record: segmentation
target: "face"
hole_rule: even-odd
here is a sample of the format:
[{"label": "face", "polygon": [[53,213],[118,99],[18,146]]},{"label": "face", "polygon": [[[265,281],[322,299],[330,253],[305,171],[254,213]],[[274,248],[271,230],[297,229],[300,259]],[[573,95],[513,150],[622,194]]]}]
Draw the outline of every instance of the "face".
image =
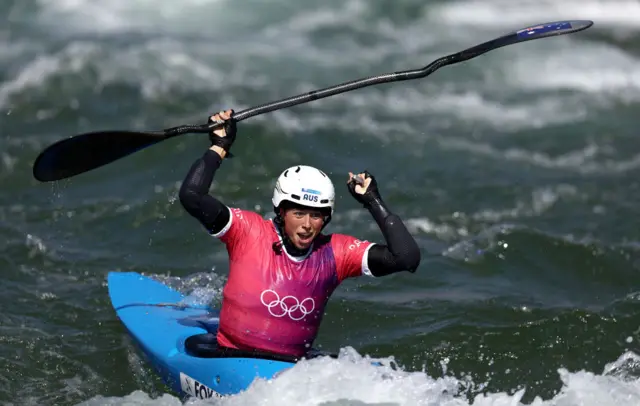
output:
[{"label": "face", "polygon": [[311,244],[315,238],[320,232],[324,223],[324,217],[322,211],[310,208],[291,208],[280,211],[284,221],[284,230],[286,234],[295,247],[299,249],[307,249]]}]

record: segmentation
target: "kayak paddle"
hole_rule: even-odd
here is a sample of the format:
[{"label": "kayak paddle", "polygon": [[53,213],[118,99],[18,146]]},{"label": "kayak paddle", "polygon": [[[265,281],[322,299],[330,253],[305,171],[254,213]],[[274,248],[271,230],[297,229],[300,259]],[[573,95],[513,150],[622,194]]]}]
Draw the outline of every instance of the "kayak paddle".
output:
[{"label": "kayak paddle", "polygon": [[[51,145],[39,154],[33,166],[33,174],[36,179],[43,182],[60,180],[80,174],[102,166],[164,140],[187,133],[207,133],[221,127],[223,123],[211,123],[200,125],[186,125],[158,131],[143,132],[121,131],[108,131],[84,133],[61,140]],[[584,30],[592,26],[594,22],[587,20],[576,20],[547,23],[529,27],[513,32],[454,54],[442,57],[423,68],[384,74],[347,82],[261,105],[238,112],[233,116],[236,121],[241,121],[258,115],[324,98],[353,90],[384,83],[424,78],[442,67],[472,59],[489,51],[509,45],[542,38],[572,33]]]}]

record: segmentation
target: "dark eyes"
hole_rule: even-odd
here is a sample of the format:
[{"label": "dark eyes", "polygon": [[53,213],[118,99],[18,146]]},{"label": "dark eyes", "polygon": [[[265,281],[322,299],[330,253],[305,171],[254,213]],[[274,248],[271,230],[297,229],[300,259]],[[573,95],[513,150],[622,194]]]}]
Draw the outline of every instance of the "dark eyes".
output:
[{"label": "dark eyes", "polygon": [[[321,219],[323,218],[322,214],[318,213],[309,213],[310,217],[313,219]],[[300,219],[304,217],[308,213],[302,212],[297,212],[297,211],[293,213],[295,217]]]}]

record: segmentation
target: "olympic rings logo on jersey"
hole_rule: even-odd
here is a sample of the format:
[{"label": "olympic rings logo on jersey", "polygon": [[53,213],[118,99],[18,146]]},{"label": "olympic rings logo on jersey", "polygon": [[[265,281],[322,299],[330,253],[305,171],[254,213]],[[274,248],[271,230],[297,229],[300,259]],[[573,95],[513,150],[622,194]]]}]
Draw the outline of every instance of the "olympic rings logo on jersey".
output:
[{"label": "olympic rings logo on jersey", "polygon": [[279,318],[288,315],[288,317],[295,321],[301,320],[305,317],[313,312],[315,308],[315,302],[313,298],[309,297],[301,301],[294,296],[289,295],[284,297],[281,299],[278,293],[273,290],[264,290],[261,295],[261,303],[266,306],[271,315]]}]

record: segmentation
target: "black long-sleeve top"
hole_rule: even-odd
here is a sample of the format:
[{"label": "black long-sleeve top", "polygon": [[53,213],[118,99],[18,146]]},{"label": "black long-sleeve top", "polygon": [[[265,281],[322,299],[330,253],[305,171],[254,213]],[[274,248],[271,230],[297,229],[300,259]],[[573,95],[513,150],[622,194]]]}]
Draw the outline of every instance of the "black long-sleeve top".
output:
[{"label": "black long-sleeve top", "polygon": [[[369,249],[367,261],[369,269],[373,276],[381,276],[403,271],[415,272],[420,263],[421,255],[418,245],[398,216],[390,212],[382,200],[377,199],[374,203],[367,207],[380,229],[386,241],[386,245],[375,244]],[[230,219],[230,212],[226,205],[208,193],[216,171],[220,167],[222,160],[221,155],[209,149],[203,156],[195,161],[182,184],[179,194],[179,199],[185,210],[198,220],[212,235],[221,231],[228,223]]]}]

